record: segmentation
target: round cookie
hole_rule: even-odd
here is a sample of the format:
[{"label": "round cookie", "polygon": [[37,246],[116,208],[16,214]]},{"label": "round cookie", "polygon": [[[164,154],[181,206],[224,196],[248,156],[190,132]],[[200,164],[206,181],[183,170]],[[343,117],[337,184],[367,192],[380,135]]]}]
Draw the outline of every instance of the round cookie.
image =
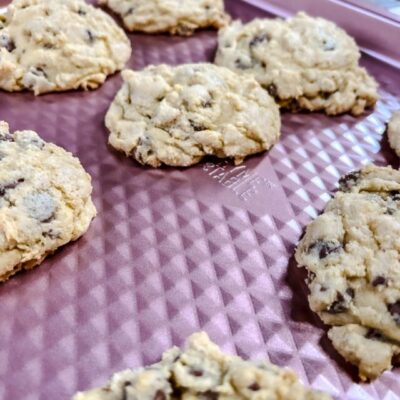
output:
[{"label": "round cookie", "polygon": [[[400,346],[400,171],[387,167],[379,167],[370,165],[357,172],[350,173],[341,179],[339,190],[327,205],[325,211],[307,227],[306,232],[296,251],[296,260],[300,266],[305,266],[309,273],[308,285],[310,290],[309,301],[310,306],[326,324],[336,326],[356,325],[375,332],[374,337],[366,337],[373,340],[379,335],[382,342],[389,342]],[[362,352],[356,357],[347,358],[360,367],[361,378],[374,378],[382,372],[382,364],[377,364],[376,369],[366,368],[356,363],[367,364],[365,360],[375,355]],[[336,338],[333,342],[341,354],[350,354],[350,350],[341,348],[341,343],[347,342],[342,335],[355,329],[347,328],[332,334]],[[356,346],[351,343],[349,335],[349,347],[354,354],[356,348],[367,348],[368,346]]]},{"label": "round cookie", "polygon": [[130,42],[121,28],[104,12],[89,5],[82,0],[14,0],[8,7],[7,13],[0,17],[0,89],[11,91],[32,90],[37,96],[42,93],[82,88],[86,90],[96,88],[104,82],[107,76],[123,68],[131,53]]},{"label": "round cookie", "polygon": [[365,108],[374,106],[378,98],[376,81],[359,65],[360,53],[355,41],[333,23],[321,18],[313,18],[302,12],[287,20],[275,19],[256,19],[245,25],[238,21],[223,29],[219,32],[218,48],[215,63],[241,73],[254,76],[261,85],[268,90],[284,108],[294,111],[302,110],[323,111],[330,115],[334,115],[347,112],[357,115],[363,114]]},{"label": "round cookie", "polygon": [[164,353],[162,361],[148,367],[135,370],[126,370],[113,376],[107,386],[79,393],[72,400],[106,400],[129,399],[152,400],[211,400],[215,399],[222,400],[260,399],[277,400],[329,400],[330,396],[304,387],[299,381],[297,377],[291,370],[280,368],[267,362],[256,363],[225,354],[212,342],[205,333],[201,332],[190,336],[185,350],[174,348]]},{"label": "round cookie", "polygon": [[391,148],[395,151],[398,156],[400,156],[400,110],[395,112],[394,112],[388,124],[387,131],[389,143]]},{"label": "round cookie", "polygon": [[224,11],[224,4],[223,0],[99,0],[99,3],[107,6],[116,13],[122,17],[125,27],[131,31],[141,31],[149,33],[156,33],[169,32],[170,34],[187,35],[192,35],[195,30],[201,28],[213,27],[218,29],[228,24],[229,18]]},{"label": "round cookie", "polygon": [[122,73],[124,84],[111,105],[106,116],[106,125],[110,132],[109,142],[112,147],[132,157],[142,164],[157,167],[163,164],[171,166],[189,166],[199,162],[205,155],[212,155],[222,158],[232,158],[239,164],[246,156],[266,150],[278,141],[280,134],[280,117],[278,107],[265,90],[251,77],[240,77],[230,70],[210,64],[187,64],[176,67],[164,65],[150,67],[140,72],[126,70]]},{"label": "round cookie", "polygon": [[96,213],[91,197],[92,188],[90,176],[85,172],[78,159],[58,146],[44,142],[34,131],[17,131],[13,134],[9,133],[8,125],[4,122],[0,122],[0,281],[5,281],[20,270],[33,268],[42,262],[46,256],[52,253],[61,246],[78,238],[85,233]]}]

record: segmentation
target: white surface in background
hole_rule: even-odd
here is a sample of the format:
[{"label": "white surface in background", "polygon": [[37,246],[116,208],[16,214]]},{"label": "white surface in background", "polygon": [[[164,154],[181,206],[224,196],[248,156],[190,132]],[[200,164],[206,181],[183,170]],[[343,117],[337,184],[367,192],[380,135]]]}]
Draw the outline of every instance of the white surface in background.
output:
[{"label": "white surface in background", "polygon": [[391,8],[390,11],[395,14],[400,15],[400,7],[394,7],[396,8]]}]

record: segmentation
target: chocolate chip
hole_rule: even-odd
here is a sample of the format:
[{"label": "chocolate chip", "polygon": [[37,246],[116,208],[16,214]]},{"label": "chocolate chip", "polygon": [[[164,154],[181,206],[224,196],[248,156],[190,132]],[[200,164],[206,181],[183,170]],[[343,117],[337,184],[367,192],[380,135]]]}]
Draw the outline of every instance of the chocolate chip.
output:
[{"label": "chocolate chip", "polygon": [[251,65],[246,64],[239,58],[235,60],[235,66],[240,69],[244,70],[246,69],[250,69],[251,67]]},{"label": "chocolate chip", "polygon": [[28,210],[31,217],[37,220],[42,223],[46,223],[51,221],[55,217],[57,205],[55,200],[49,193],[45,192],[35,192],[37,193],[32,193],[24,199],[24,205]]},{"label": "chocolate chip", "polygon": [[88,13],[87,12],[80,8],[78,11],[78,14],[82,16],[84,16]]},{"label": "chocolate chip", "polygon": [[134,8],[132,6],[131,9],[130,7],[124,15],[125,16],[127,16],[133,13],[134,12]]},{"label": "chocolate chip", "polygon": [[16,49],[15,42],[9,37],[3,34],[4,35],[0,35],[0,47],[6,48],[5,49],[9,52],[11,52],[15,50]]},{"label": "chocolate chip", "polygon": [[260,385],[256,382],[255,382],[249,386],[248,387],[249,390],[255,391],[259,391],[261,389]]},{"label": "chocolate chip", "polygon": [[190,124],[192,127],[194,131],[198,132],[199,131],[203,131],[208,129],[203,125],[192,120],[189,120]]},{"label": "chocolate chip", "polygon": [[365,336],[368,339],[383,341],[384,339],[384,335],[383,337],[382,333],[375,329],[371,328],[367,331],[367,332]]},{"label": "chocolate chip", "polygon": [[166,394],[161,390],[157,390],[157,391],[154,396],[153,399],[154,400],[166,400],[167,398]]},{"label": "chocolate chip", "polygon": [[388,305],[388,309],[391,314],[394,318],[395,322],[398,324],[400,324],[400,300],[399,300],[396,302]]},{"label": "chocolate chip", "polygon": [[25,178],[21,178],[16,181],[4,185],[0,185],[0,197],[4,196],[6,192],[6,191],[14,189],[20,184],[24,182]]},{"label": "chocolate chip", "polygon": [[192,369],[190,372],[190,374],[196,377],[200,377],[203,376],[204,372],[202,370],[196,369]]},{"label": "chocolate chip", "polygon": [[52,240],[61,238],[60,234],[56,232],[52,229],[48,229],[50,230],[43,232],[43,236],[52,239]]},{"label": "chocolate chip", "polygon": [[310,271],[308,271],[307,282],[308,284],[312,283],[316,276],[316,274],[314,272]]},{"label": "chocolate chip", "polygon": [[308,249],[308,253],[312,253],[310,252],[316,251],[320,259],[323,259],[327,257],[331,254],[333,253],[337,253],[342,249],[342,245],[334,241],[327,240],[317,240],[315,243],[311,244],[309,248]]},{"label": "chocolate chip", "polygon": [[388,207],[386,210],[385,214],[390,215],[394,215],[396,212],[398,210],[391,207]]},{"label": "chocolate chip", "polygon": [[203,395],[202,397],[207,400],[218,400],[219,398],[219,394],[216,392],[210,391],[206,391]]},{"label": "chocolate chip", "polygon": [[327,311],[328,312],[332,314],[337,314],[345,312],[347,310],[347,306],[346,305],[345,300],[342,294],[338,292],[337,295],[336,299],[330,306]]},{"label": "chocolate chip", "polygon": [[339,181],[339,189],[344,192],[348,191],[354,186],[358,183],[361,177],[361,172],[359,171],[354,171],[342,177]]},{"label": "chocolate chip", "polygon": [[89,42],[92,44],[96,40],[96,36],[95,35],[91,30],[87,29],[86,32],[86,33],[88,37]]},{"label": "chocolate chip", "polygon": [[266,33],[255,36],[251,41],[250,40],[249,46],[252,47],[256,46],[261,43],[269,39],[269,35]]},{"label": "chocolate chip", "polygon": [[41,139],[38,137],[32,137],[27,140],[24,139],[19,142],[19,144],[25,147],[26,146],[34,146],[40,149],[41,149],[45,146],[45,142]]},{"label": "chocolate chip", "polygon": [[146,164],[146,158],[154,154],[153,148],[152,147],[152,143],[149,137],[145,135],[144,137],[140,137],[137,142],[137,145],[134,151],[134,156],[138,162],[143,163],[141,164]]},{"label": "chocolate chip", "polygon": [[30,70],[31,73],[36,76],[43,77],[47,78],[48,77],[44,69],[44,66],[38,66],[34,67],[31,67]]},{"label": "chocolate chip", "polygon": [[12,135],[8,133],[5,133],[0,135],[0,142],[14,142],[14,138],[13,135]]},{"label": "chocolate chip", "polygon": [[276,85],[273,83],[271,83],[271,84],[266,87],[268,88],[266,88],[269,94],[273,97],[277,97],[278,93],[278,91]]},{"label": "chocolate chip", "polygon": [[336,49],[336,42],[331,38],[327,38],[323,40],[323,47],[325,51],[332,51]]},{"label": "chocolate chip", "polygon": [[319,92],[319,97],[320,97],[326,100],[327,99],[332,95],[332,92],[322,91]]},{"label": "chocolate chip", "polygon": [[400,201],[400,191],[391,191],[389,195],[390,198],[394,201]]},{"label": "chocolate chip", "polygon": [[203,107],[206,108],[211,108],[212,106],[212,101],[210,100],[206,100],[208,101],[203,101],[202,104]]},{"label": "chocolate chip", "polygon": [[355,292],[353,288],[347,288],[346,290],[346,294],[351,298],[353,299],[355,296]]},{"label": "chocolate chip", "polygon": [[128,400],[128,394],[126,389],[127,387],[131,387],[132,385],[133,384],[129,381],[125,381],[127,382],[124,382],[123,387],[123,396],[121,400]]},{"label": "chocolate chip", "polygon": [[382,276],[378,276],[373,280],[372,285],[375,287],[381,285],[385,285],[386,283],[386,278]]}]

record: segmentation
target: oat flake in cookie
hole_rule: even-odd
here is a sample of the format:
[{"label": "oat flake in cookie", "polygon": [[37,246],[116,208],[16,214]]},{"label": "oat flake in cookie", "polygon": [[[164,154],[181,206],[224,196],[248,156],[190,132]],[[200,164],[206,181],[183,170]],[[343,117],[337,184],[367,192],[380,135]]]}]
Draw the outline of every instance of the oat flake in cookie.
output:
[{"label": "oat flake in cookie", "polygon": [[10,135],[8,125],[4,122],[0,122],[0,281],[5,281],[20,270],[33,268],[42,262],[46,256],[52,253],[61,246],[78,238],[85,233],[96,212],[91,199],[92,186],[90,177],[84,170],[78,159],[58,146],[44,142],[34,131],[18,131]]},{"label": "oat flake in cookie", "polygon": [[387,167],[379,167],[370,165],[357,172],[350,173],[340,180],[340,188],[321,215],[308,226],[305,234],[296,251],[296,259],[300,266],[305,266],[309,273],[308,285],[310,290],[309,301],[311,309],[317,313],[326,324],[334,326],[328,334],[337,350],[344,358],[358,367],[361,379],[374,379],[399,361],[400,349],[400,171]]},{"label": "oat flake in cookie", "polygon": [[311,18],[303,12],[285,21],[278,19],[257,19],[245,25],[238,21],[220,31],[219,36],[219,46],[215,62],[238,72],[254,76],[277,100],[284,108],[294,111],[300,110],[323,111],[330,115],[334,115],[348,112],[354,115],[361,115],[366,108],[374,106],[378,98],[377,91],[378,85],[365,69],[359,66],[360,52],[354,40],[333,23],[321,18]]},{"label": "oat flake in cookie", "polygon": [[6,14],[0,17],[0,89],[10,91],[31,90],[37,95],[48,92],[76,89],[94,89],[103,83],[107,76],[123,68],[131,53],[130,43],[124,32],[106,13],[89,5],[82,0],[14,0],[9,6]]},{"label": "oat flake in cookie", "polygon": [[245,361],[238,357],[225,354],[211,341],[205,333],[196,333],[189,338],[186,349],[182,350],[174,348],[164,354],[161,362],[148,367],[135,370],[128,370],[115,374],[106,387],[78,393],[73,400],[179,400],[239,400],[243,399],[256,400],[330,400],[329,396],[325,394],[305,388],[291,370],[280,368],[267,362],[255,362]]},{"label": "oat flake in cookie", "polygon": [[127,29],[131,31],[141,31],[149,33],[159,33],[166,32],[179,35],[192,35],[196,29],[212,27],[218,29],[228,24],[229,18],[224,11],[224,0],[99,0],[99,4],[106,5],[123,19],[124,24]]},{"label": "oat flake in cookie", "polygon": [[389,120],[387,131],[389,143],[391,148],[395,151],[398,156],[400,156],[400,110],[395,112],[394,112],[392,116],[390,122]]},{"label": "oat flake in cookie", "polygon": [[280,134],[280,117],[278,107],[265,90],[251,77],[240,77],[230,70],[210,64],[188,64],[176,67],[164,65],[150,67],[140,72],[126,70],[122,73],[124,84],[111,105],[106,116],[106,125],[110,132],[109,143],[116,149],[135,159],[142,164],[157,167],[163,164],[171,166],[189,166],[199,162],[205,155],[212,155],[222,158],[232,158],[239,164],[246,156],[267,150],[278,141]]}]

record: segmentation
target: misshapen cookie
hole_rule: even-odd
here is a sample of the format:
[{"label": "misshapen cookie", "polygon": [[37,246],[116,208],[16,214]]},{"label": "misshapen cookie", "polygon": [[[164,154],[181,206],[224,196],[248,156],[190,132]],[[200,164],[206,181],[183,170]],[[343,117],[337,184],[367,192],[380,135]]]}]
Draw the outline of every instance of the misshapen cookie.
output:
[{"label": "misshapen cookie", "polygon": [[238,21],[220,31],[218,52],[215,59],[216,64],[227,67],[237,72],[254,76],[261,85],[269,91],[284,108],[294,111],[300,110],[323,111],[330,115],[334,115],[348,112],[359,116],[366,108],[374,106],[378,98],[376,81],[359,65],[360,53],[355,41],[333,23],[321,18],[313,18],[304,13],[300,13],[288,20],[274,19],[257,19],[245,25]]},{"label": "misshapen cookie", "polygon": [[[329,335],[338,351],[349,361],[357,365],[362,379],[374,379],[386,369],[390,369],[399,352],[400,340],[400,172],[389,167],[379,167],[370,165],[357,172],[350,173],[341,179],[339,190],[327,205],[324,213],[309,225],[296,251],[296,259],[300,266],[305,266],[309,273],[308,285],[310,290],[309,301],[311,309],[317,313],[326,324],[341,328],[332,328]],[[368,350],[375,348],[383,350],[380,354]]]},{"label": "misshapen cookie", "polygon": [[31,90],[37,95],[48,92],[76,89],[94,89],[103,83],[107,76],[123,68],[131,53],[130,43],[122,29],[118,27],[111,17],[102,11],[89,5],[82,0],[14,0],[9,6],[6,14],[0,17],[0,89],[10,91]]},{"label": "misshapen cookie", "polygon": [[109,143],[116,149],[135,159],[142,164],[158,167],[163,164],[174,166],[189,166],[199,162],[205,155],[212,155],[222,158],[233,158],[238,164],[247,156],[269,149],[280,138],[280,117],[278,107],[265,90],[251,77],[240,77],[230,70],[210,64],[187,64],[176,67],[164,65],[150,67],[140,72],[126,70],[122,73],[124,84],[111,105],[106,116],[106,125],[110,132]]},{"label": "misshapen cookie", "polygon": [[61,246],[78,238],[85,233],[96,212],[91,199],[92,186],[90,177],[84,170],[78,159],[58,146],[44,142],[34,131],[20,131],[10,134],[7,123],[0,122],[0,281],[5,281],[20,270],[33,268],[42,262],[46,256],[52,253]]},{"label": "misshapen cookie", "polygon": [[149,33],[157,33],[168,32],[172,34],[185,35],[191,35],[196,29],[209,27],[220,28],[226,25],[230,18],[224,13],[224,4],[223,0],[99,0],[99,3],[107,6],[122,17],[125,27],[131,31],[141,31]]},{"label": "misshapen cookie", "polygon": [[196,333],[189,338],[186,349],[182,350],[174,348],[165,353],[161,362],[148,367],[135,370],[126,370],[113,376],[107,386],[86,392],[78,393],[73,400],[179,400],[238,400],[242,399],[257,400],[330,400],[329,396],[322,393],[308,389],[301,385],[297,377],[292,371],[277,367],[267,362],[255,362],[245,361],[237,357],[226,355],[213,343],[209,339],[205,333]]}]

